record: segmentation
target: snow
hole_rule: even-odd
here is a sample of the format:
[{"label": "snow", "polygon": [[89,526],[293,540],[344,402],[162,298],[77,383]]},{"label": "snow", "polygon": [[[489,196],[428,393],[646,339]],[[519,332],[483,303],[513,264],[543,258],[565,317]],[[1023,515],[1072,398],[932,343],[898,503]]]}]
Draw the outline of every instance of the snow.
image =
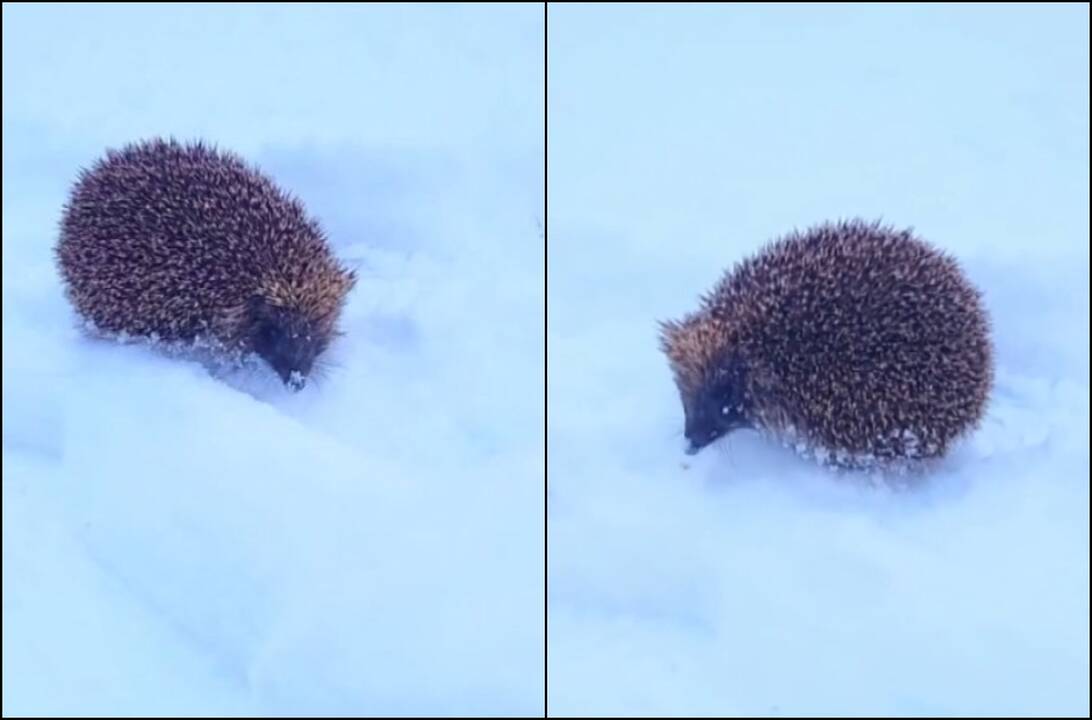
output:
[{"label": "snow", "polygon": [[[541,7],[285,6],[3,6],[3,713],[10,715],[541,714],[544,703],[543,327],[543,15]],[[224,372],[138,345],[88,339],[63,297],[51,254],[62,204],[75,175],[105,150],[147,136],[209,139],[258,163],[320,218],[338,254],[361,275],[322,374],[293,394],[264,366]]]},{"label": "snow", "polygon": [[[541,6],[4,6],[3,11],[3,714],[540,714],[546,701],[552,714],[1089,714],[1089,22],[1087,6],[550,6],[549,237],[543,295],[543,27]],[[656,321],[684,315],[729,265],[791,228],[853,215],[909,226],[958,257],[985,294],[997,341],[997,383],[985,425],[922,483],[832,473],[753,433],[739,432],[690,458],[683,454],[681,406],[656,339]],[[155,134],[211,139],[257,163],[304,200],[360,277],[323,375],[293,395],[260,366],[224,374],[141,346],[88,340],[63,298],[50,253],[68,184],[106,148]],[[548,598],[541,564],[548,529]],[[550,458],[543,518],[543,452]]]},{"label": "snow", "polygon": [[[548,709],[551,714],[689,715],[1087,715],[1089,711],[1089,21],[1087,5],[1051,6],[549,6],[547,353]],[[657,341],[657,322],[692,311],[723,270],[780,234],[830,219],[859,216],[908,227],[957,256],[984,295],[994,323],[998,378],[984,426],[926,478],[909,486],[874,474],[835,474],[752,432],[738,432],[691,458],[683,455],[682,408]]]}]

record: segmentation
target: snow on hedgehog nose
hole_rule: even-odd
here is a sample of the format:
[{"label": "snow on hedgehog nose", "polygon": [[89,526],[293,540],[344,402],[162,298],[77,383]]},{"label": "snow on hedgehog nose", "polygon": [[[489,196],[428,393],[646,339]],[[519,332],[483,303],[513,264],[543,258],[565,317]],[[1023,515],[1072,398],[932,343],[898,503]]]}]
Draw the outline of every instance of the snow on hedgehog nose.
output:
[{"label": "snow on hedgehog nose", "polygon": [[285,384],[292,390],[297,392],[303,389],[306,384],[306,376],[298,370],[292,370],[285,380]]},{"label": "snow on hedgehog nose", "polygon": [[696,407],[687,418],[683,436],[689,441],[685,452],[689,455],[693,455],[725,434],[726,430],[716,417],[711,416],[702,409]]},{"label": "snow on hedgehog nose", "polygon": [[714,442],[727,433],[719,428],[714,427],[693,433],[687,433],[688,446],[685,451],[687,455],[692,455],[697,454],[700,450]]}]

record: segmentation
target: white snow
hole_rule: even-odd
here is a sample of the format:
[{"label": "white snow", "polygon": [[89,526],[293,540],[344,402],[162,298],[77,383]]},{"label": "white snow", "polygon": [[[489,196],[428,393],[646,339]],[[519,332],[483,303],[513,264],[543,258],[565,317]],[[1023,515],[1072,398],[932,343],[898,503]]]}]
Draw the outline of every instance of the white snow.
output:
[{"label": "white snow", "polygon": [[[548,271],[548,707],[550,714],[741,715],[1089,714],[1089,19],[1087,6],[549,6]],[[903,488],[871,475],[836,475],[753,433],[738,432],[692,458],[683,456],[682,409],[658,343],[656,322],[688,313],[727,267],[785,231],[853,215],[908,226],[957,256],[985,293],[997,342],[997,384],[985,426],[921,484]]]},{"label": "white snow", "polygon": [[[543,31],[541,6],[38,6],[3,6],[3,714],[539,714],[543,705],[544,640],[548,640],[551,714],[1089,714],[1089,64],[1087,7],[550,6],[548,371],[543,371]],[[958,256],[985,294],[996,329],[998,380],[986,424],[918,487],[834,474],[753,433],[737,433],[690,459],[683,455],[681,406],[656,338],[656,321],[689,312],[726,267],[782,231],[856,214],[908,226]],[[292,395],[263,367],[213,377],[203,366],[135,346],[87,339],[63,298],[50,255],[67,186],[105,148],[157,133],[214,140],[258,163],[304,200],[361,278],[323,376]],[[543,430],[547,436],[548,611],[543,595]]]},{"label": "white snow", "polygon": [[[285,6],[3,6],[3,714],[541,714],[544,703],[543,329],[543,15],[541,7]],[[251,367],[215,378],[201,365],[135,345],[88,339],[64,299],[51,255],[62,204],[77,171],[112,146],[158,134],[215,141],[259,164],[319,216],[336,250],[361,276],[323,374],[294,395],[265,367]]]}]

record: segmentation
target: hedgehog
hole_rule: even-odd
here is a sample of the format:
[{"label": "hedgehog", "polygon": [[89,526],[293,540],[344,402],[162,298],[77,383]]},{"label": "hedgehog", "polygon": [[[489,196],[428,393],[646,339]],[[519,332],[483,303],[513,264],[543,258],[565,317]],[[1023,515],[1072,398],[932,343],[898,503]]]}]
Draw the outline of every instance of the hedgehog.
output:
[{"label": "hedgehog", "polygon": [[726,272],[712,291],[702,296],[699,309],[677,321],[660,322],[660,345],[667,358],[683,404],[688,455],[741,428],[755,429],[828,466],[844,469],[921,469],[945,455],[954,441],[979,426],[993,382],[991,328],[978,290],[967,280],[956,260],[916,236],[912,229],[900,230],[875,222],[854,219],[828,223],[782,236]]},{"label": "hedgehog", "polygon": [[302,389],[316,360],[338,333],[337,320],[357,277],[334,257],[321,227],[298,200],[238,156],[200,141],[186,144],[157,138],[110,151],[89,170],[82,170],[64,208],[55,254],[68,298],[88,326],[105,335],[149,340],[173,345],[212,347],[235,359],[256,355],[266,361],[291,390]]}]

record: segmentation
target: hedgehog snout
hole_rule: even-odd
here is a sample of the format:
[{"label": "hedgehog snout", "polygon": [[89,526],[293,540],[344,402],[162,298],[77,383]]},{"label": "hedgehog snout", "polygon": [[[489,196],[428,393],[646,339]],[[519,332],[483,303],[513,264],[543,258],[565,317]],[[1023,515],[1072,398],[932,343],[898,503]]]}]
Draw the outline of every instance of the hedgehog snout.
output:
[{"label": "hedgehog snout", "polygon": [[310,335],[286,328],[275,322],[264,323],[258,333],[255,342],[255,350],[279,376],[287,387],[297,392],[303,388],[310,373],[319,348]]},{"label": "hedgehog snout", "polygon": [[685,453],[692,455],[721,437],[728,432],[726,428],[706,417],[703,412],[695,417],[688,417],[686,423],[684,434],[689,443]]},{"label": "hedgehog snout", "polygon": [[295,361],[282,358],[271,360],[267,358],[273,368],[286,386],[293,391],[302,390],[305,386],[312,364],[310,360],[302,359]]},{"label": "hedgehog snout", "polygon": [[290,345],[282,354],[272,359],[271,364],[286,386],[293,391],[298,391],[304,388],[315,358],[306,346],[293,349]]},{"label": "hedgehog snout", "polygon": [[742,402],[721,390],[700,398],[686,409],[684,435],[689,442],[686,453],[692,455],[732,431],[751,426],[744,414]]}]

